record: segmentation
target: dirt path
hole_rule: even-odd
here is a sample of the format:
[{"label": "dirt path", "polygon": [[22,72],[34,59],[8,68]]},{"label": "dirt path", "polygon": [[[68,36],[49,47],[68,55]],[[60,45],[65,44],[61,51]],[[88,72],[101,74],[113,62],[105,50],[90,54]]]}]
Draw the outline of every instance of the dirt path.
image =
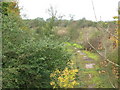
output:
[{"label": "dirt path", "polygon": [[[86,54],[80,51],[77,51],[79,54],[83,56],[82,58],[84,63],[85,60],[85,63],[83,64],[84,68],[82,69],[87,70],[88,70],[88,73],[85,74],[86,78],[88,78],[89,81],[93,78],[93,74],[91,73],[89,73],[90,68],[91,69],[92,69],[96,68],[93,66],[97,64],[94,63],[90,61],[95,61],[91,59],[86,55]],[[86,81],[87,87],[88,88],[94,88],[95,84],[90,84],[88,85],[87,83],[89,82],[87,82]]]},{"label": "dirt path", "polygon": [[108,83],[109,82],[104,82],[104,81],[100,76],[99,72],[100,68],[98,64],[98,61],[90,58],[87,54],[79,50],[77,50],[76,53],[77,53],[76,58],[76,62],[75,60],[76,66],[79,70],[78,77],[79,75],[79,79],[81,86],[79,87],[86,88],[99,88],[104,87],[102,88],[107,87],[111,87],[108,85],[109,86],[104,86],[104,83]]}]

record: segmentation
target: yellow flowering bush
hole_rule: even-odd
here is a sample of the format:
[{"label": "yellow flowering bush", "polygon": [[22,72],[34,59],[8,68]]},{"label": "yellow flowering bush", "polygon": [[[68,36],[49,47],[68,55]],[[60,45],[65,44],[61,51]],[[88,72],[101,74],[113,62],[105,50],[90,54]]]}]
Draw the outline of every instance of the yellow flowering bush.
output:
[{"label": "yellow flowering bush", "polygon": [[73,88],[78,85],[80,84],[76,81],[76,75],[78,71],[77,69],[68,69],[67,67],[62,71],[58,70],[58,69],[52,73],[51,73],[50,77],[52,80],[50,83],[50,85],[54,86],[52,87],[55,88]]},{"label": "yellow flowering bush", "polygon": [[70,69],[74,69],[75,67],[75,62],[72,60],[68,62],[67,65]]}]

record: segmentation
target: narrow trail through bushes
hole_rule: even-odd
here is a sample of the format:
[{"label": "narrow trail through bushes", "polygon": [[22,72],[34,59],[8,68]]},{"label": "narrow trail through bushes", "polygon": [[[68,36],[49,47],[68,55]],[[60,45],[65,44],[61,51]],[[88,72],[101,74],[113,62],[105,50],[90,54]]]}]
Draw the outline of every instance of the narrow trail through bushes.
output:
[{"label": "narrow trail through bushes", "polygon": [[[106,88],[108,87],[113,88],[109,82],[108,77],[106,73],[106,71],[102,70],[99,66],[100,58],[99,56],[95,54],[93,58],[88,54],[88,52],[91,53],[92,53],[92,52],[81,50],[77,50],[75,47],[75,54],[76,52],[75,61],[74,60],[76,68],[79,70],[78,76],[79,80],[78,80],[81,86],[79,87],[84,88]],[[95,60],[94,58],[95,56]]]}]

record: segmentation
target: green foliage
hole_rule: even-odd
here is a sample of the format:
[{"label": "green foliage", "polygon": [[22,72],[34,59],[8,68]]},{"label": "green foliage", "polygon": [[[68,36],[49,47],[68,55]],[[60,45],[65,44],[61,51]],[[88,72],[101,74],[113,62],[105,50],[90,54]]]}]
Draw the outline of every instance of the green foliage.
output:
[{"label": "green foliage", "polygon": [[[58,69],[63,70],[70,58],[70,54],[68,53],[66,49],[62,43],[56,40],[56,41],[47,37],[39,38],[39,36],[32,32],[30,28],[26,26],[22,19],[17,15],[13,13],[9,13],[8,15],[3,15],[2,31],[3,35],[3,45],[2,50],[3,50],[2,54],[3,64],[2,62],[3,72],[3,88],[46,88],[51,87],[50,84],[50,73],[54,71],[54,70],[58,68]],[[50,26],[46,27],[49,28],[49,27]]]},{"label": "green foliage", "polygon": [[42,30],[45,25],[45,22],[43,18],[37,18],[33,20],[24,20],[24,21],[28,26],[29,27],[35,31],[36,33],[41,34]]},{"label": "green foliage", "polygon": [[88,51],[84,51],[82,52],[86,53],[89,58],[96,60],[98,60],[99,56],[94,53]]},{"label": "green foliage", "polygon": [[83,49],[84,47],[83,46],[76,43],[72,43],[66,42],[64,44],[68,46],[72,46],[78,49]]},{"label": "green foliage", "polygon": [[[9,53],[5,54],[7,53],[4,54],[3,63],[3,87],[9,87],[8,85],[10,85],[8,80],[9,80],[10,78],[13,82],[15,78],[9,77],[9,79],[8,78],[6,82],[6,74],[10,75],[11,76],[15,76],[17,81],[15,85],[15,86],[20,87],[50,87],[49,84],[49,74],[54,70],[57,68],[60,69],[64,69],[69,59],[69,56],[61,44],[60,46],[59,44],[60,43],[49,40],[41,40],[38,42],[30,41],[25,42],[18,47],[20,48],[15,51],[11,56],[11,58]],[[17,72],[15,73],[10,74],[10,71],[15,72],[13,71]],[[9,61],[9,62],[7,61],[8,59]],[[14,70],[14,71],[12,70],[13,68]],[[5,71],[8,70],[7,72]],[[8,65],[9,63],[9,67]],[[9,86],[11,87],[13,86]]]},{"label": "green foliage", "polygon": [[82,18],[82,19],[77,22],[79,23],[77,23],[80,28],[90,27],[94,27],[97,26],[97,23],[89,20],[87,20],[84,18]]}]

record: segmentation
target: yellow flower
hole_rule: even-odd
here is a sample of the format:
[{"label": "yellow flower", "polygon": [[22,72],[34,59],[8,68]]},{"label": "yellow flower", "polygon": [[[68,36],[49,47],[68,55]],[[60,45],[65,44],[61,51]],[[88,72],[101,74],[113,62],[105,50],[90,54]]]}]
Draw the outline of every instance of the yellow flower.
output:
[{"label": "yellow flower", "polygon": [[62,77],[58,77],[58,79],[61,83],[64,79]]},{"label": "yellow flower", "polygon": [[60,71],[58,69],[54,72],[56,73],[60,73]]},{"label": "yellow flower", "polygon": [[67,87],[67,84],[64,84],[63,87]]},{"label": "yellow flower", "polygon": [[75,69],[74,72],[78,72],[78,69]]},{"label": "yellow flower", "polygon": [[50,77],[54,77],[56,74],[55,73],[51,73],[50,76]]},{"label": "yellow flower", "polygon": [[74,86],[76,83],[75,79],[72,83]]},{"label": "yellow flower", "polygon": [[[51,81],[50,84],[51,85],[53,86],[53,88],[57,88],[56,85],[57,85],[61,88],[73,88],[77,85],[80,84],[75,81],[76,76],[75,78],[76,74],[77,71],[78,73],[78,69],[69,69],[66,67],[63,71],[57,70],[59,69],[55,70],[55,72],[50,74],[50,78],[51,77],[56,78],[57,76],[57,79],[53,79],[52,83]],[[55,83],[56,81],[57,83],[58,84]],[[55,76],[56,77],[54,77],[54,76]]]},{"label": "yellow flower", "polygon": [[50,84],[51,85],[55,85],[55,82],[51,81]]}]

